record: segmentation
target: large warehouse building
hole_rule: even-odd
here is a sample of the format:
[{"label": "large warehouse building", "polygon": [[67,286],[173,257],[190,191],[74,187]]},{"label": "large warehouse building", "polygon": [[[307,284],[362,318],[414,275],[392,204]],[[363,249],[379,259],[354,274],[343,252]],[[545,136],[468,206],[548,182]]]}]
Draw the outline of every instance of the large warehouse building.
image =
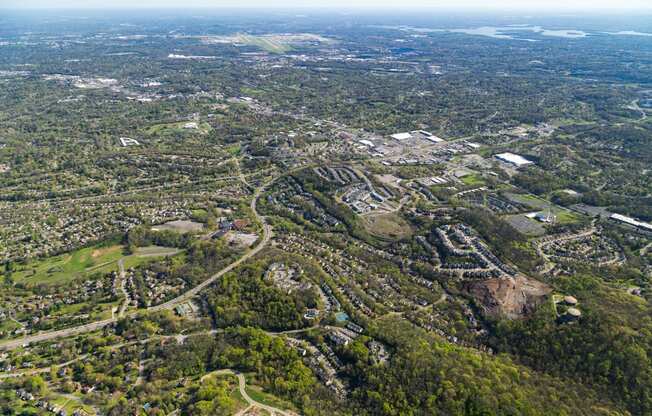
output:
[{"label": "large warehouse building", "polygon": [[519,155],[507,152],[505,153],[496,154],[495,157],[499,160],[513,165],[518,168],[532,164],[534,163]]}]

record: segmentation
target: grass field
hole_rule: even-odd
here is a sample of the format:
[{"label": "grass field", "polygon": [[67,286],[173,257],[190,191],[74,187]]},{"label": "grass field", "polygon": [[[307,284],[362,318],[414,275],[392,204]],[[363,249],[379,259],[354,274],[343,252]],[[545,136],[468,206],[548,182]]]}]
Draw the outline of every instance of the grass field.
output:
[{"label": "grass field", "polygon": [[0,333],[8,333],[17,329],[21,327],[21,325],[11,320],[7,319],[5,320],[0,322]]},{"label": "grass field", "polygon": [[66,282],[95,273],[107,273],[118,269],[117,261],[124,257],[124,264],[125,268],[135,267],[139,265],[153,260],[157,257],[179,254],[179,250],[172,248],[152,246],[139,248],[134,254],[125,257],[123,245],[114,245],[106,247],[93,247],[85,248],[50,258],[33,261],[25,265],[19,265],[13,276],[16,283],[24,283],[33,285],[40,284],[57,284]]},{"label": "grass field", "polygon": [[237,156],[240,154],[241,150],[241,145],[239,144],[235,144],[226,148],[226,151],[232,156]]},{"label": "grass field", "polygon": [[555,209],[553,208],[552,212],[556,217],[556,222],[562,224],[566,224],[573,223],[583,220],[580,216],[572,212],[566,210],[560,209]]},{"label": "grass field", "polygon": [[58,395],[60,394],[50,393],[49,401],[65,410],[67,414],[71,414],[77,410],[83,410],[90,415],[94,415],[95,413],[91,407],[84,405],[81,401],[81,396],[78,394]]},{"label": "grass field", "polygon": [[[140,247],[134,254],[124,257],[124,265],[125,269],[134,268],[138,266],[155,260],[160,257],[180,255],[184,251],[172,248],[153,246],[146,247]],[[117,262],[117,261],[107,265],[97,270],[105,273],[118,270]]]},{"label": "grass field", "polygon": [[526,194],[521,194],[507,193],[506,195],[509,200],[523,204],[535,209],[542,209],[546,208],[550,206],[550,202],[540,198],[538,198],[532,195]]},{"label": "grass field", "polygon": [[527,194],[511,194],[507,194],[508,199],[528,206],[541,211],[545,211],[549,209],[556,218],[556,223],[564,224],[575,223],[583,220],[580,216],[566,209],[564,209],[542,198]]},{"label": "grass field", "polygon": [[471,175],[467,175],[460,178],[463,183],[468,186],[480,186],[485,184],[484,180],[480,175],[476,174],[469,174]]},{"label": "grass field", "polygon": [[122,245],[114,245],[106,247],[93,247],[85,248],[72,252],[49,258],[31,262],[25,265],[19,265],[13,276],[16,283],[22,282],[31,284],[48,283],[62,283],[101,270],[114,263],[119,259],[124,256]]},{"label": "grass field", "polygon": [[[233,388],[229,396],[229,397],[237,403],[237,410],[241,410],[245,408],[249,406],[247,402],[241,394],[239,390],[240,389],[236,387],[234,388]],[[235,382],[237,387],[237,379]]]},{"label": "grass field", "polygon": [[265,405],[275,407],[281,409],[292,409],[295,407],[287,402],[277,397],[262,391],[261,387],[249,385],[247,383],[246,390],[250,397],[254,400]]}]

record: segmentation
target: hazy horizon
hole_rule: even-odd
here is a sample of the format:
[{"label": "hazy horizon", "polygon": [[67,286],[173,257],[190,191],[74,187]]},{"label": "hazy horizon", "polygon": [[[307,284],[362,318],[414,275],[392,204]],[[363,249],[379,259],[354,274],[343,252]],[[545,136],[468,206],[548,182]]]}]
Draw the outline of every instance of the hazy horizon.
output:
[{"label": "hazy horizon", "polygon": [[576,10],[591,11],[614,10],[652,10],[652,3],[648,0],[624,0],[620,1],[606,0],[579,0],[571,2],[559,0],[538,0],[530,1],[525,4],[521,1],[507,0],[493,1],[489,3],[476,0],[441,1],[407,0],[401,3],[399,8],[394,2],[384,1],[360,0],[354,2],[339,0],[326,1],[322,0],[314,0],[307,2],[288,0],[276,1],[272,6],[268,2],[257,0],[240,1],[228,0],[221,1],[199,0],[142,0],[137,2],[125,0],[115,0],[110,2],[95,0],[8,0],[1,3],[0,8],[9,9],[159,9],[217,9],[222,8],[245,9],[257,8],[266,9],[301,9],[390,10],[433,9],[465,9],[488,10]]}]

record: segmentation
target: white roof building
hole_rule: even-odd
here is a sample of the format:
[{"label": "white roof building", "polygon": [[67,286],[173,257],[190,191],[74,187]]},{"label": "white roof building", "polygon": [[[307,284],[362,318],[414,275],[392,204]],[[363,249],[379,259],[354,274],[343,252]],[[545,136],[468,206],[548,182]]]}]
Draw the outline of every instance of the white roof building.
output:
[{"label": "white roof building", "polygon": [[504,153],[496,154],[495,157],[500,160],[504,162],[509,163],[517,167],[527,166],[528,165],[533,164],[533,162],[519,155],[507,152]]},{"label": "white roof building", "polygon": [[625,223],[636,227],[644,229],[648,231],[652,231],[652,224],[643,222],[636,219],[619,214],[612,214],[610,217],[611,219]]},{"label": "white roof building", "polygon": [[431,136],[427,136],[426,139],[430,141],[435,143],[444,142],[444,139],[441,138],[433,135],[429,135]]},{"label": "white roof building", "polygon": [[411,138],[412,136],[409,132],[405,132],[403,133],[397,133],[390,136],[392,138],[399,141],[405,140]]},{"label": "white roof building", "polygon": [[139,145],[139,142],[136,140],[131,138],[125,137],[120,137],[119,139],[121,143],[121,145],[125,147],[133,145]]}]

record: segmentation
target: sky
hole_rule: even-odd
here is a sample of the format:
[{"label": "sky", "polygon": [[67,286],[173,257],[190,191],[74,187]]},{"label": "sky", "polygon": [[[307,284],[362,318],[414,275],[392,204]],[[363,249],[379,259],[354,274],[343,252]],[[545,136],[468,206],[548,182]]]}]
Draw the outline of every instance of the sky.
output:
[{"label": "sky", "polygon": [[50,9],[93,8],[97,9],[110,8],[213,8],[224,7],[247,8],[332,8],[355,9],[397,9],[450,8],[497,9],[530,9],[553,10],[583,10],[592,11],[608,9],[641,9],[652,10],[652,0],[403,0],[399,2],[386,0],[255,0],[0,0],[0,8],[45,8]]}]

